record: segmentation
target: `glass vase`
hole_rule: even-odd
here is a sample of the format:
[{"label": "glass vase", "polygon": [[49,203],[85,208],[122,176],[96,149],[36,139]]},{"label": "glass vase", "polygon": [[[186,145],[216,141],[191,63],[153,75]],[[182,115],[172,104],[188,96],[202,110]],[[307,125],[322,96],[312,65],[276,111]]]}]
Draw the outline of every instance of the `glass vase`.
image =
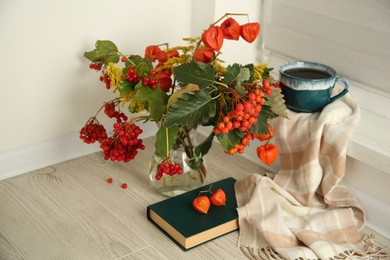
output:
[{"label": "glass vase", "polygon": [[160,179],[155,178],[159,165],[167,159],[165,158],[161,158],[155,155],[153,155],[150,163],[149,170],[150,179],[154,187],[162,194],[169,197],[175,196],[204,185],[206,176],[206,167],[204,162],[195,170],[190,167],[190,161],[193,156],[193,148],[196,144],[196,129],[192,129],[187,138],[188,139],[184,144],[178,140],[170,151],[170,155],[169,159],[171,163],[177,163],[182,169],[182,174],[175,174],[172,176],[164,173]]}]

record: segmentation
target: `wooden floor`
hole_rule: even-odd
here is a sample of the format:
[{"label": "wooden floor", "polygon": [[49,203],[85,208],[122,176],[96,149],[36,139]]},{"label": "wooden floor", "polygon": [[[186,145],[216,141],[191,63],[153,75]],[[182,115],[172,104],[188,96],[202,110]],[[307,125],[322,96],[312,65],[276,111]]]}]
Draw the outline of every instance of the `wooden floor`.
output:
[{"label": "wooden floor", "polygon": [[[146,205],[165,199],[150,185],[147,173],[148,165],[154,145],[152,139],[148,139],[144,141],[148,148],[137,156],[136,160],[126,164],[104,161],[99,153],[93,154],[2,181],[0,183],[0,260],[27,259],[37,260],[54,259],[124,259],[247,259],[238,248],[238,232],[231,233],[186,252],[182,250],[146,219]],[[207,157],[208,183],[230,176],[240,179],[249,174],[264,172],[258,165],[241,157],[225,155],[215,144]],[[390,247],[390,241],[376,233],[378,244]],[[120,187],[121,183],[126,183],[130,186],[126,190]],[[106,182],[107,177],[112,177],[114,181],[111,185]],[[366,228],[365,232],[373,232]]]}]

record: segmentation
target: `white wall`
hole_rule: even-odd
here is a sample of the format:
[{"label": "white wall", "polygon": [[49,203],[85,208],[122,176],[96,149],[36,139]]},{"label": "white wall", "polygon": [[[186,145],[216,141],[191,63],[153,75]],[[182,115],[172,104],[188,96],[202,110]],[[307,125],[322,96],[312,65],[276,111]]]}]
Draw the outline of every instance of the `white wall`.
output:
[{"label": "white wall", "polygon": [[182,43],[181,38],[191,36],[191,0],[181,0],[154,1],[116,0],[109,1],[95,0],[79,0],[60,1],[38,0],[1,0],[0,5],[0,75],[1,82],[0,95],[0,152],[68,134],[79,130],[86,120],[93,114],[100,104],[112,95],[109,91],[105,91],[96,74],[88,68],[89,63],[83,56],[84,51],[93,50],[96,39],[109,39],[114,41],[123,52],[142,54],[146,45],[167,42]]}]

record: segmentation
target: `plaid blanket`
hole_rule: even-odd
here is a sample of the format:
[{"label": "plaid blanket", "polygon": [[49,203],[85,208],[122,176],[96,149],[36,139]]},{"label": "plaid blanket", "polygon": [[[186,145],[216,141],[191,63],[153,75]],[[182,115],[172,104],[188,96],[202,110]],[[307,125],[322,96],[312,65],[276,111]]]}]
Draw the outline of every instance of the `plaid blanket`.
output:
[{"label": "plaid blanket", "polygon": [[360,116],[360,109],[348,93],[342,98],[325,107],[321,112],[313,113],[296,113],[289,111],[289,119],[277,118],[273,123],[277,132],[275,141],[279,148],[280,164],[280,171],[272,178],[256,174],[251,175],[238,181],[235,186],[239,217],[240,234],[239,239],[239,245],[243,252],[251,259],[357,259],[361,256],[376,256],[380,257],[385,255],[380,248],[375,247],[371,236],[361,237],[358,231],[365,225],[365,213],[358,201],[340,182],[345,174],[346,152],[351,133]]}]

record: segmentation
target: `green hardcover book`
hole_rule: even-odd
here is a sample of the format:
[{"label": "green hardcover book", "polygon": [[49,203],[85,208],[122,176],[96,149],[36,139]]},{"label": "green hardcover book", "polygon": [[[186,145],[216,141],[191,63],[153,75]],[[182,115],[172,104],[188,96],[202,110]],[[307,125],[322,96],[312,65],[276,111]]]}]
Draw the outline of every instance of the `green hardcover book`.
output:
[{"label": "green hardcover book", "polygon": [[[204,186],[148,206],[147,209],[147,216],[149,220],[157,226],[184,250],[187,250],[208,241],[238,229],[238,219],[237,206],[234,188],[235,178],[227,178]],[[223,189],[226,195],[226,205],[218,207],[211,205],[208,214],[202,214],[198,212],[193,208],[192,203],[193,199],[197,197],[200,191],[208,190],[212,184],[212,192],[219,188]],[[201,194],[206,196],[206,193]]]}]

